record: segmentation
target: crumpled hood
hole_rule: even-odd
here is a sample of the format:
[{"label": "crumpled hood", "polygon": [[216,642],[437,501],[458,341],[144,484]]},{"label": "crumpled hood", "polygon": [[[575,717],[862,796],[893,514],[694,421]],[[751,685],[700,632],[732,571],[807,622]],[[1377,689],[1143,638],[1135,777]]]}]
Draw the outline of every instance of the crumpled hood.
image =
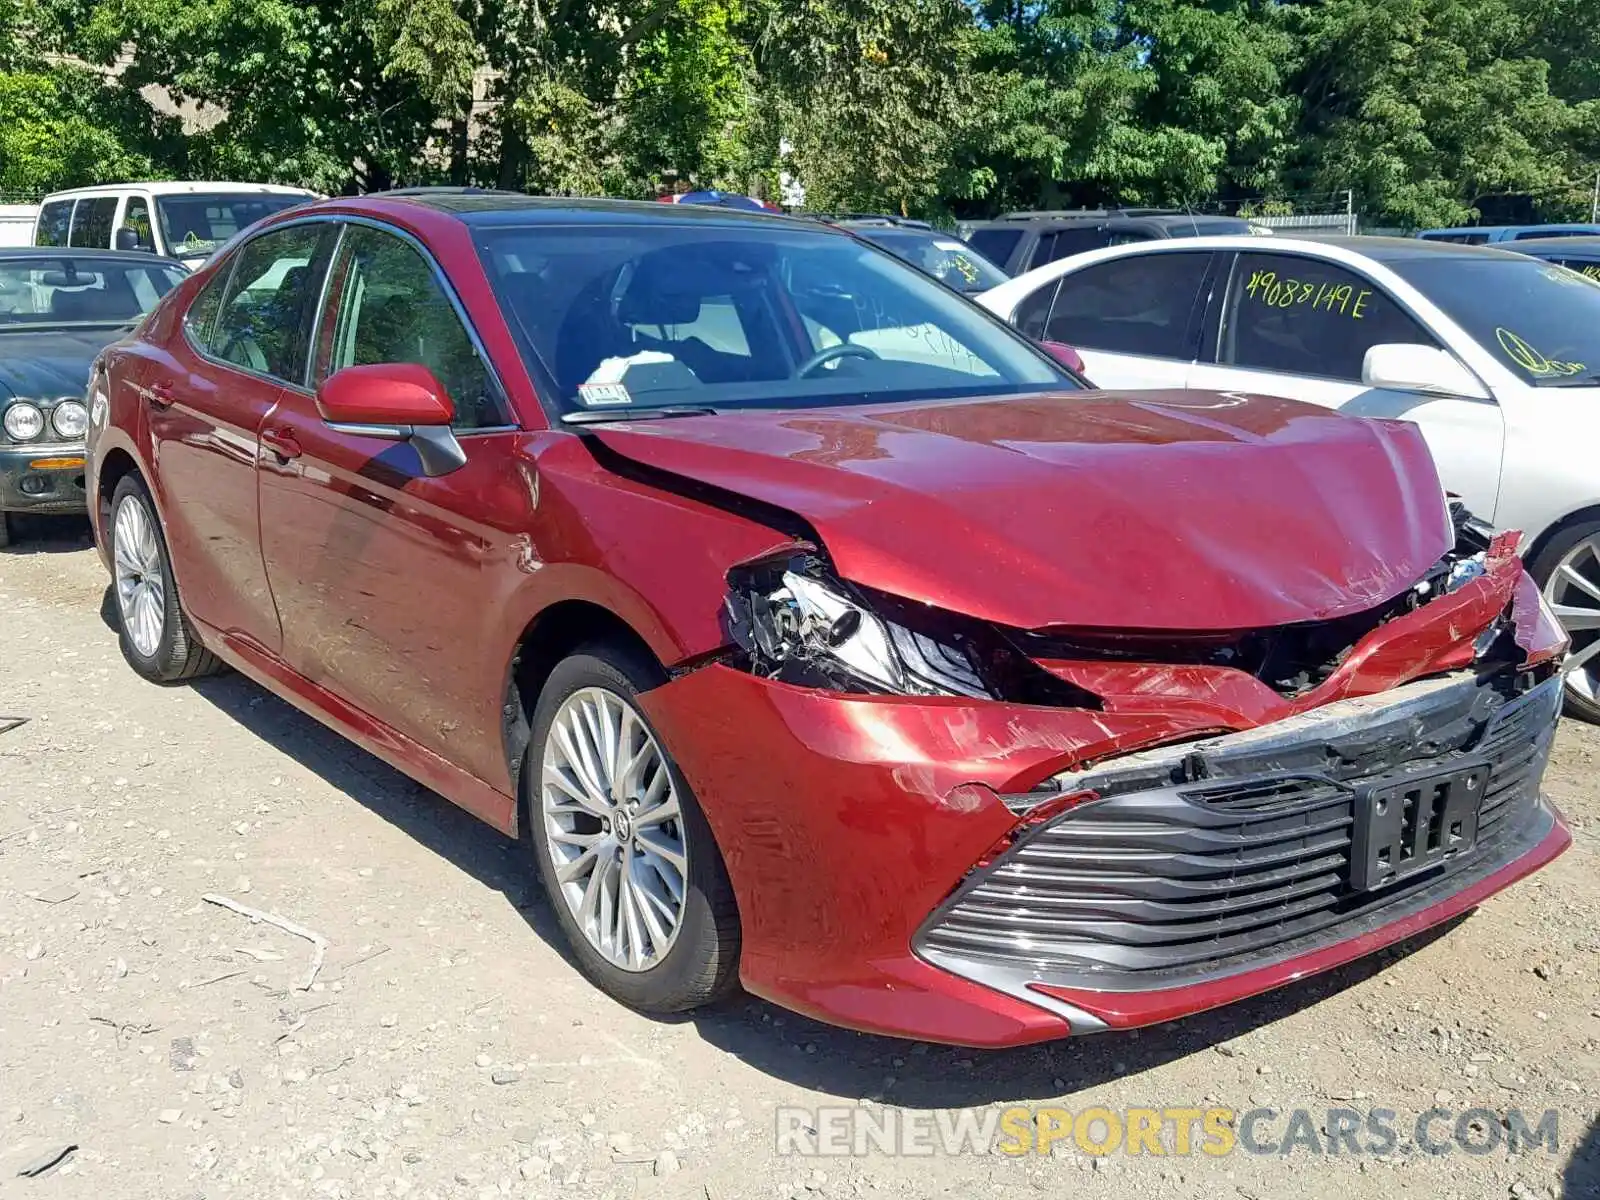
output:
[{"label": "crumpled hood", "polygon": [[18,398],[54,400],[63,396],[83,397],[93,360],[102,349],[124,334],[126,326],[97,325],[92,327],[42,330],[0,329],[0,401]]},{"label": "crumpled hood", "polygon": [[1000,399],[804,411],[744,412],[592,427],[588,432],[628,459],[792,511],[814,527],[844,579],[1015,628],[1085,627],[1222,631],[1323,619],[1372,608],[1413,584],[1452,544],[1442,492],[1427,446],[1413,426],[1357,420],[1289,400],[1173,390],[1169,392],[1044,394]]}]

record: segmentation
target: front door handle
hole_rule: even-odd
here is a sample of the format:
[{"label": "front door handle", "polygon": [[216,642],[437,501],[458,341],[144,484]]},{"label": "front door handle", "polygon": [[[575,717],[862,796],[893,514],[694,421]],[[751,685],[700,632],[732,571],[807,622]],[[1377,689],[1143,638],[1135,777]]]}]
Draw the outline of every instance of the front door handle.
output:
[{"label": "front door handle", "polygon": [[286,462],[300,456],[303,450],[289,427],[276,427],[262,430],[260,439],[281,461]]}]

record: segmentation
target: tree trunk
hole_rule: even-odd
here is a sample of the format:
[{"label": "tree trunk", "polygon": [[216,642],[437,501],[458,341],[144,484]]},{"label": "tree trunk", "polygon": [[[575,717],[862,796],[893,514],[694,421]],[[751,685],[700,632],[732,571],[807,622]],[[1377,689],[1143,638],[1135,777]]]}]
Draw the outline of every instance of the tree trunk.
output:
[{"label": "tree trunk", "polygon": [[451,125],[450,143],[451,149],[449,176],[451,184],[458,186],[466,186],[469,182],[470,118],[471,112],[470,104],[455,115]]},{"label": "tree trunk", "polygon": [[498,188],[521,191],[523,186],[523,173],[526,147],[522,132],[509,113],[510,104],[501,106],[504,113],[501,125],[501,143],[497,182]]}]

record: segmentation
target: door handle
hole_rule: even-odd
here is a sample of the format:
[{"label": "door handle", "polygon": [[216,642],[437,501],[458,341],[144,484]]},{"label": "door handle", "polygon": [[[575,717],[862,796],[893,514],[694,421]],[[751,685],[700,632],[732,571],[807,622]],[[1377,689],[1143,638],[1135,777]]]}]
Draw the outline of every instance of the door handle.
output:
[{"label": "door handle", "polygon": [[146,399],[154,406],[162,409],[169,407],[175,402],[175,398],[172,384],[162,381],[158,381],[150,384],[146,392]]},{"label": "door handle", "polygon": [[303,450],[289,427],[277,427],[262,430],[260,439],[281,461],[286,462],[300,456]]}]

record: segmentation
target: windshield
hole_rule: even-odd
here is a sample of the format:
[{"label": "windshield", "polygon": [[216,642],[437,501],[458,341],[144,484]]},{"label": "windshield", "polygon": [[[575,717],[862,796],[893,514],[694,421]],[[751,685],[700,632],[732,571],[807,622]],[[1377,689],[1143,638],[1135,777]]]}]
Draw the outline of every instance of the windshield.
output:
[{"label": "windshield", "polygon": [[661,223],[652,225],[485,228],[478,230],[479,251],[503,305],[537,362],[552,379],[562,413],[687,405],[723,408],[817,406],[987,395],[1077,386],[1054,361],[976,306],[885,253],[835,233],[772,227]]},{"label": "windshield", "polygon": [[896,229],[864,228],[855,230],[857,234],[918,267],[963,294],[974,294],[988,290],[1006,281],[1009,276],[967,245],[951,237]]},{"label": "windshield", "polygon": [[1457,257],[1401,259],[1387,265],[1426,295],[1522,380],[1537,387],[1600,385],[1600,284],[1564,267],[1532,258],[1501,257],[1490,253],[1481,258]]},{"label": "windshield", "polygon": [[16,325],[47,326],[75,323],[129,323],[139,318],[184,277],[182,269],[165,263],[127,263],[119,261],[75,258],[28,257],[24,258],[0,258],[0,329]]},{"label": "windshield", "polygon": [[224,193],[220,194],[188,194],[164,196],[156,198],[156,209],[168,252],[174,256],[191,257],[207,254],[245,228],[264,217],[315,198],[310,194]]}]

